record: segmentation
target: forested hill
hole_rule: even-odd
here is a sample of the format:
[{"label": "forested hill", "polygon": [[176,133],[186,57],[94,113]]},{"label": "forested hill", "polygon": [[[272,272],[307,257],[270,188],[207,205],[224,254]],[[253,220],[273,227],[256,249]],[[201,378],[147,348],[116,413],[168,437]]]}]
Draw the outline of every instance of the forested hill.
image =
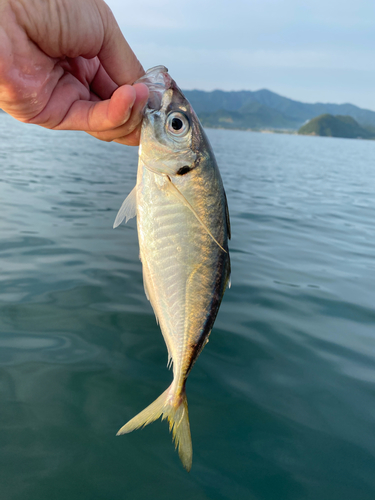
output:
[{"label": "forested hill", "polygon": [[297,101],[284,97],[268,90],[264,89],[256,91],[225,91],[217,90],[209,92],[198,90],[188,90],[184,93],[201,119],[203,125],[218,128],[257,129],[269,128],[298,130],[306,121],[323,114],[352,116],[361,126],[375,126],[375,112],[357,107],[351,104],[342,104],[320,103],[310,104]]},{"label": "forested hill", "polygon": [[341,116],[339,115],[335,116],[328,114],[324,114],[311,120],[299,129],[298,133],[304,135],[311,135],[335,137],[348,138],[374,139],[375,135],[374,130],[368,129],[360,126],[351,116]]}]

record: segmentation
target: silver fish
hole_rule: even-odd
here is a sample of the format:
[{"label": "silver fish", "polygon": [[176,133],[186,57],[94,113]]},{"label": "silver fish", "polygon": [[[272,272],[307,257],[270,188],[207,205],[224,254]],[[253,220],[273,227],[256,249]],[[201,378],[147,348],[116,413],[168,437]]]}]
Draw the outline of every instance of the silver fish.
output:
[{"label": "silver fish", "polygon": [[114,223],[114,228],[136,215],[145,293],[150,301],[159,324],[168,350],[168,365],[173,364],[173,382],[163,394],[119,430],[118,435],[128,433],[159,418],[168,418],[170,429],[184,467],[189,471],[192,463],[192,447],[185,385],[189,372],[208,340],[225,290],[230,281],[230,260],[228,250],[228,239],[230,235],[230,224],[225,192],[213,152],[203,129],[192,108],[163,65],[151,69],[139,80],[149,86],[150,97],[144,113],[139,152],[137,184],[121,207]]}]

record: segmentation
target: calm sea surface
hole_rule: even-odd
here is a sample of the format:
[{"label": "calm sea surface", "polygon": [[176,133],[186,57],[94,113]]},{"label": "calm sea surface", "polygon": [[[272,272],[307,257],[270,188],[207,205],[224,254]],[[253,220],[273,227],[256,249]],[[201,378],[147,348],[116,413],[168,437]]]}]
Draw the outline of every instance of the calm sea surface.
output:
[{"label": "calm sea surface", "polygon": [[232,288],[227,290],[210,341],[192,371],[187,386],[194,455],[190,475],[183,470],[164,421],[128,435],[116,438],[117,429],[162,393],[171,381],[163,339],[143,290],[135,220],[113,231],[112,224],[122,201],[135,184],[138,150],[114,144],[106,144],[79,133],[52,132],[19,123],[0,113],[0,498],[6,500],[227,500],[375,500],[375,142],[216,130],[208,130],[226,188],[232,223]]}]

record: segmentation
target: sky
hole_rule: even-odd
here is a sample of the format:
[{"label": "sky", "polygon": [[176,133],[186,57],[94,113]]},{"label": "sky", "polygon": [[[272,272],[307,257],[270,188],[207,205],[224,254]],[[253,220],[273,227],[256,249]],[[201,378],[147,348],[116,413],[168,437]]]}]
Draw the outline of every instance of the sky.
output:
[{"label": "sky", "polygon": [[257,90],[266,88],[289,98],[305,102],[351,103],[364,108],[375,110],[375,0],[169,0],[107,0],[126,38],[145,69],[161,64],[167,66],[171,75],[182,89],[223,90]]}]

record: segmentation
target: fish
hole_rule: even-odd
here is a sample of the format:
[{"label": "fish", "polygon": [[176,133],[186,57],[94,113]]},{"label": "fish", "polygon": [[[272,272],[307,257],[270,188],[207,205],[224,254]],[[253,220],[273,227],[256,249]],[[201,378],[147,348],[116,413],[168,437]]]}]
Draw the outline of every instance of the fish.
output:
[{"label": "fish", "polygon": [[145,83],[149,89],[149,99],[144,111],[142,124],[136,185],[122,205],[115,220],[115,227],[137,215],[137,227],[145,293],[150,302],[161,330],[168,352],[168,367],[173,366],[173,380],[170,386],[152,403],[128,422],[118,431],[117,435],[129,433],[160,418],[168,418],[170,430],[184,468],[189,472],[192,465],[192,444],[185,387],[187,378],[195,362],[209,339],[225,290],[230,284],[230,259],[228,247],[230,236],[230,221],[226,196],[219,170],[210,143],[194,110],[164,66],[157,66],[149,70],[137,82]]}]

